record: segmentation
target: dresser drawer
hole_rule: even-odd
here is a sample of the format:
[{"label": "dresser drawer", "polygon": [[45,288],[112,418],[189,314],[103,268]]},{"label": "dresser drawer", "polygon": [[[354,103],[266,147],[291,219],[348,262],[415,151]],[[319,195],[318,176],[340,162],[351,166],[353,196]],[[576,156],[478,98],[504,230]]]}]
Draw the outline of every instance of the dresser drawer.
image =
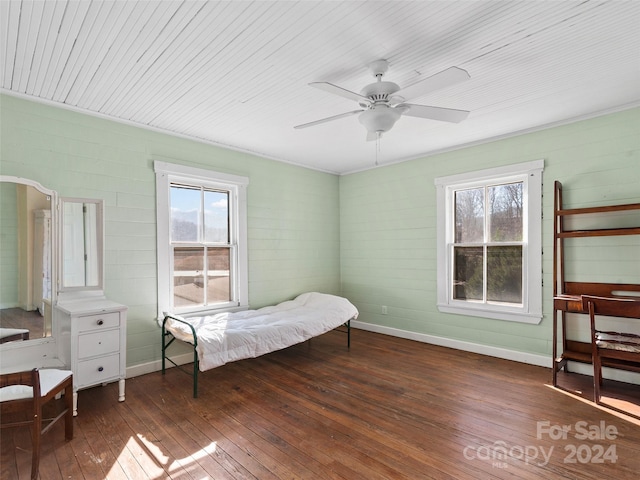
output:
[{"label": "dresser drawer", "polygon": [[95,385],[112,380],[120,376],[120,354],[115,354],[77,362],[77,371],[75,374],[74,383],[78,389],[86,386]]},{"label": "dresser drawer", "polygon": [[100,314],[81,316],[77,318],[78,332],[82,332],[99,329],[104,329],[116,327],[120,326],[120,316],[119,312],[108,312]]},{"label": "dresser drawer", "polygon": [[78,360],[82,359],[110,353],[117,352],[120,350],[120,331],[116,329],[101,331],[90,333],[86,333],[78,336]]}]

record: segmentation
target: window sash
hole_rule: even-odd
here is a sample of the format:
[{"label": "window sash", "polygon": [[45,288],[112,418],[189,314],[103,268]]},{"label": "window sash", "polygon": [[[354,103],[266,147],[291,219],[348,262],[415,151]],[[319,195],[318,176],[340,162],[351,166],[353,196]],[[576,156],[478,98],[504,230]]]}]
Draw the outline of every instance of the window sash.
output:
[{"label": "window sash", "polygon": [[[233,189],[214,188],[195,183],[179,182],[169,182],[170,200],[176,199],[173,195],[182,189],[198,194],[198,199],[187,207],[198,207],[195,222],[196,231],[193,240],[174,240],[174,218],[175,207],[171,203],[169,212],[171,229],[170,236],[170,247],[172,264],[170,268],[172,277],[170,295],[172,310],[178,313],[205,308],[213,308],[232,305],[236,299],[237,289],[233,287],[236,276],[236,263],[234,257],[237,251],[235,229],[229,227],[231,223],[230,219],[234,210]],[[228,201],[225,210],[226,242],[214,242],[206,241],[207,219],[206,201],[207,193],[223,193]],[[229,255],[226,288],[222,288],[227,294],[224,300],[220,298],[213,301],[210,297],[213,292],[212,283],[222,283],[213,281],[209,274],[209,251],[221,248],[228,249]],[[190,256],[195,258],[200,257],[200,268],[188,270],[177,270],[176,263],[176,252],[187,252],[201,250],[202,254]]]},{"label": "window sash", "polygon": [[[234,285],[235,275],[234,262],[235,248],[228,246],[205,246],[197,244],[172,246],[171,250],[173,259],[171,291],[172,304],[176,310],[219,306],[229,304],[235,297]],[[178,253],[187,253],[194,252],[191,256],[200,259],[200,263],[190,268],[176,268],[175,263]],[[211,251],[227,250],[226,257],[227,268],[216,268],[211,266]],[[221,291],[226,294],[223,300],[220,295],[214,295],[214,299],[210,298],[215,291]],[[193,261],[191,261],[189,266],[193,265]]]},{"label": "window sash", "polygon": [[[515,307],[522,307],[526,297],[525,287],[526,283],[524,274],[526,270],[525,244],[522,242],[507,242],[503,243],[473,243],[467,244],[459,243],[449,245],[449,255],[451,268],[449,298],[451,302],[500,305]],[[504,247],[511,248],[518,248],[520,256],[519,267],[519,273],[518,278],[512,278],[510,283],[519,282],[520,284],[519,292],[520,297],[519,301],[513,301],[499,300],[495,298],[491,298],[491,292],[496,284],[492,279],[495,269],[489,268],[491,250]],[[479,285],[481,287],[475,289],[481,291],[481,295],[469,298],[465,295],[457,294],[458,291],[466,291],[460,283],[463,280],[458,273],[458,264],[456,255],[456,251],[463,249],[475,249],[481,251],[481,263],[480,268],[482,273]]]},{"label": "window sash", "polygon": [[[523,225],[527,222],[525,190],[526,178],[517,180],[511,179],[507,181],[483,182],[458,188],[452,186],[449,191],[447,214],[452,220],[451,225],[452,231],[448,232],[448,242],[460,238],[476,239],[482,237],[479,241],[460,241],[449,244],[449,260],[451,267],[451,283],[449,293],[449,301],[502,305],[509,305],[521,308],[527,295],[524,289],[525,283],[523,276],[527,259],[524,255],[524,246],[526,242]],[[513,265],[520,273],[519,278],[511,278],[512,282],[520,282],[519,302],[508,302],[489,298],[495,287],[494,268],[490,268],[491,258],[490,252],[502,247],[520,247],[519,269]],[[495,196],[491,193],[508,186],[518,186],[521,199],[520,226],[515,233],[515,237],[521,237],[522,241],[496,241],[493,226],[497,219],[491,203]],[[461,278],[461,264],[465,258],[456,254],[465,250],[480,251],[480,265],[473,265],[474,261],[470,262],[472,277]],[[461,221],[459,213],[469,213]],[[519,217],[508,217],[507,220],[516,219]],[[477,232],[479,225],[482,231]],[[477,233],[473,234],[474,226]],[[481,273],[479,280],[477,273]]]},{"label": "window sash", "polygon": [[[232,218],[231,214],[234,210],[233,199],[233,192],[227,189],[215,188],[210,188],[200,185],[190,185],[172,182],[169,186],[171,207],[169,212],[171,229],[170,236],[170,243],[175,244],[194,242],[205,245],[229,245],[236,242],[233,228],[231,228]],[[198,208],[196,222],[196,236],[192,239],[175,239],[174,234],[174,220],[178,220],[173,216],[176,209],[173,205],[174,193],[180,190],[192,191],[199,194]],[[209,229],[214,227],[215,222],[207,222],[207,212],[211,211],[206,208],[208,193],[212,193],[223,194],[226,202],[224,226],[222,230],[226,240],[222,241],[213,241],[207,239]]]},{"label": "window sash", "polygon": [[[527,244],[526,230],[524,226],[527,222],[527,205],[528,179],[526,175],[520,174],[468,182],[462,185],[451,185],[447,188],[446,215],[451,221],[447,234],[446,242],[450,245],[448,257],[449,261],[450,285],[448,289],[448,303],[460,306],[468,303],[470,308],[481,309],[484,305],[488,308],[496,308],[523,309],[527,301],[526,282],[524,276],[527,262],[525,245]],[[488,258],[487,247],[518,245],[522,247],[521,280],[521,302],[516,303],[489,301],[487,296],[489,274],[488,269]],[[519,242],[502,242],[488,241],[491,234],[490,226],[491,216],[489,205],[490,196],[488,192],[490,188],[512,184],[523,184],[523,223],[522,234],[523,240]],[[482,295],[480,299],[465,300],[455,297],[456,272],[454,271],[455,265],[455,247],[475,247],[482,247],[482,277],[481,281]],[[456,212],[456,195],[460,192],[482,189],[482,242],[453,242],[457,235]]]}]

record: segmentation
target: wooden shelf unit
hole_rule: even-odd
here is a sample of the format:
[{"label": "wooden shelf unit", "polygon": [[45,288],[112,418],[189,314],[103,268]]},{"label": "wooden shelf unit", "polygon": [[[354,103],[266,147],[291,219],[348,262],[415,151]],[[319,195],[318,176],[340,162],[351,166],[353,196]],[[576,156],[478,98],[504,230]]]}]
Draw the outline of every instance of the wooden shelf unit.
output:
[{"label": "wooden shelf unit", "polygon": [[[554,299],[553,310],[553,385],[557,387],[557,372],[566,367],[568,361],[591,363],[591,343],[568,340],[566,336],[566,313],[588,314],[582,307],[582,295],[591,295],[609,297],[614,296],[625,296],[625,292],[640,295],[640,284],[625,284],[582,282],[565,282],[565,238],[580,238],[627,235],[640,235],[640,223],[636,226],[620,228],[579,229],[573,230],[565,228],[565,217],[591,214],[604,214],[640,210],[640,203],[636,203],[582,208],[568,209],[563,208],[562,197],[562,184],[557,180],[554,184],[554,203],[553,294]],[[603,363],[603,365],[623,369],[624,365],[616,363]],[[558,337],[559,333],[562,345],[562,351],[558,352]],[[558,330],[558,320],[560,320],[560,334]]]}]

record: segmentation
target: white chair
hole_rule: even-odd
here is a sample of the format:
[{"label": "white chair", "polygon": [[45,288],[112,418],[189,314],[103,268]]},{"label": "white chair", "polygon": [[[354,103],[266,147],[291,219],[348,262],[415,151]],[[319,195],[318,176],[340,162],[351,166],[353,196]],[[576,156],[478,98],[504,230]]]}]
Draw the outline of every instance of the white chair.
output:
[{"label": "white chair", "polygon": [[[1,428],[25,425],[32,425],[32,457],[31,478],[35,480],[38,476],[41,440],[41,436],[45,433],[61,418],[65,418],[65,438],[70,441],[73,437],[73,379],[71,371],[55,369],[32,370],[5,374],[0,374],[0,411],[3,420],[7,414],[18,414],[25,411],[28,415],[27,420],[14,421],[0,424]],[[53,418],[43,420],[42,409],[45,404],[64,392],[64,409]]]}]

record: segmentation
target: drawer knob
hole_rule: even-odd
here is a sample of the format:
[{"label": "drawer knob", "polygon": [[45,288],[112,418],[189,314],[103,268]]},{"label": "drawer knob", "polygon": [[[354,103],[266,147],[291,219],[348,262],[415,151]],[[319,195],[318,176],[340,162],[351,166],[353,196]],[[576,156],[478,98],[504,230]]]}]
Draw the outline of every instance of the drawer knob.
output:
[{"label": "drawer knob", "polygon": [[105,369],[101,366],[99,368],[98,366],[98,371],[101,372]]},{"label": "drawer knob", "polygon": [[104,324],[104,321],[101,319],[97,321],[97,325],[101,326],[102,325]]}]

